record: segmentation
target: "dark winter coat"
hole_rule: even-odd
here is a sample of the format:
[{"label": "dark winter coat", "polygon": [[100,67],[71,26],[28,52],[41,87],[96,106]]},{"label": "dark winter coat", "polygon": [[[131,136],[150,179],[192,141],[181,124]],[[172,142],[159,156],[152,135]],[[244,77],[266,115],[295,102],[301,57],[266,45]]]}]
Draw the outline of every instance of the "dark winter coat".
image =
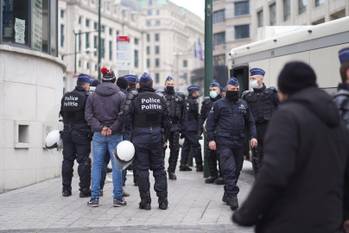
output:
[{"label": "dark winter coat", "polygon": [[96,92],[89,96],[86,104],[85,117],[88,123],[94,132],[100,132],[104,126],[111,128],[114,133],[120,133],[122,125],[119,115],[121,108],[125,101],[125,94],[121,92],[119,88],[115,84],[106,82],[97,86]]},{"label": "dark winter coat", "polygon": [[347,131],[341,123],[338,111],[330,96],[317,88],[309,88],[292,95],[289,100],[282,104],[273,116],[266,135],[264,157],[262,167],[249,196],[243,205],[233,216],[233,220],[241,225],[249,226],[256,225],[256,232],[261,233],[334,233],[341,232],[343,219],[348,219],[348,194],[344,187],[349,188],[348,179],[349,136]]}]

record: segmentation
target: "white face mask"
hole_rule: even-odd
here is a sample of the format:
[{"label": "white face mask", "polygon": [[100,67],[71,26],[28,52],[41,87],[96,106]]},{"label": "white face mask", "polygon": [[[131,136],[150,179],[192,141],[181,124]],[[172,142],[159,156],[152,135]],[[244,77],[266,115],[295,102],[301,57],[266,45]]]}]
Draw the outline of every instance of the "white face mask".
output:
[{"label": "white face mask", "polygon": [[250,87],[254,89],[258,89],[262,87],[259,85],[257,80],[251,80],[250,83]]},{"label": "white face mask", "polygon": [[218,95],[219,94],[215,91],[210,91],[210,93],[209,94],[212,99],[215,99]]}]

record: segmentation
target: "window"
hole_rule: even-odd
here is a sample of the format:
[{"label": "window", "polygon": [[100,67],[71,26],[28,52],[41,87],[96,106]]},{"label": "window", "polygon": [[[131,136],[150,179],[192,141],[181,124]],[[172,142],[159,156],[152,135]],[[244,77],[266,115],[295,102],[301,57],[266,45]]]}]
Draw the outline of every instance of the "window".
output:
[{"label": "window", "polygon": [[315,7],[319,7],[321,5],[326,1],[324,0],[315,0]]},{"label": "window", "polygon": [[160,74],[159,73],[155,73],[155,83],[157,83],[157,85],[160,81]]},{"label": "window", "polygon": [[138,50],[134,50],[134,67],[137,68],[139,67],[139,51]]},{"label": "window", "polygon": [[82,63],[80,59],[78,62],[78,67],[80,67],[81,69]]},{"label": "window", "polygon": [[150,58],[149,60],[148,58],[146,64],[147,62],[147,68],[150,68],[151,64]]},{"label": "window", "polygon": [[79,16],[78,21],[79,25],[81,25],[82,21],[82,16]]},{"label": "window", "polygon": [[155,35],[155,41],[160,41],[160,36],[157,32]]},{"label": "window", "polygon": [[90,20],[88,19],[85,20],[85,25],[87,28],[90,27]]},{"label": "window", "polygon": [[[82,50],[82,40],[81,37],[82,39],[82,34],[78,34],[78,51],[81,52]],[[79,31],[80,33],[82,32],[80,31]]]},{"label": "window", "polygon": [[225,18],[225,10],[218,10],[220,11],[215,11],[213,14],[213,24],[224,22]]},{"label": "window", "polygon": [[94,39],[94,48],[97,49],[98,45],[98,38],[95,34]]},{"label": "window", "polygon": [[88,61],[86,64],[86,69],[88,69],[89,71],[90,67],[90,63]]},{"label": "window", "polygon": [[147,36],[147,42],[150,42],[150,34],[147,34],[146,38]]},{"label": "window", "polygon": [[148,46],[147,45],[146,50],[147,55],[150,55],[150,46]]},{"label": "window", "polygon": [[101,32],[104,33],[105,31],[105,27],[106,29],[105,25],[101,25]]},{"label": "window", "polygon": [[109,60],[112,61],[113,59],[113,45],[112,41],[109,41]]},{"label": "window", "polygon": [[64,47],[65,33],[64,34],[65,28],[65,27],[62,23],[60,26],[60,46],[63,47]]},{"label": "window", "polygon": [[220,45],[225,43],[225,32],[221,32],[219,33],[215,33],[213,36],[213,45],[215,46]]},{"label": "window", "polygon": [[90,35],[91,34],[87,33],[85,35],[85,45],[86,49],[89,49],[90,47]]},{"label": "window", "polygon": [[264,25],[264,17],[263,10],[261,10],[257,12],[257,21],[258,27],[263,27]]},{"label": "window", "polygon": [[246,24],[248,25],[241,25],[235,26],[235,39],[240,39],[249,38],[250,36],[250,25]]},{"label": "window", "polygon": [[225,65],[226,61],[225,63],[225,56],[224,54],[222,55],[218,55],[213,57],[214,65]]},{"label": "window", "polygon": [[284,21],[285,21],[289,20],[291,13],[291,4],[290,0],[283,0],[283,17]]},{"label": "window", "polygon": [[157,58],[155,60],[155,66],[156,68],[160,67],[160,60],[161,59]]},{"label": "window", "polygon": [[235,16],[248,15],[249,13],[249,1],[238,1],[240,2],[235,2],[234,7],[235,5],[235,12],[234,10]]},{"label": "window", "polygon": [[109,28],[109,35],[112,36],[113,34],[113,29],[111,28]]},{"label": "window", "polygon": [[156,20],[155,22],[155,26],[160,26],[160,20]]},{"label": "window", "polygon": [[150,8],[147,12],[148,16],[151,16],[152,14],[152,10]]},{"label": "window", "polygon": [[60,10],[60,16],[63,20],[64,16],[64,12],[65,14],[64,10]]},{"label": "window", "polygon": [[151,25],[151,20],[147,20],[146,22],[146,26],[150,27]]},{"label": "window", "polygon": [[301,14],[305,12],[307,7],[308,1],[309,0],[298,0],[298,13]]},{"label": "window", "polygon": [[276,25],[276,4],[275,2],[270,5],[269,6],[269,13],[270,17],[269,22],[270,26],[272,26]]},{"label": "window", "polygon": [[28,47],[34,50],[51,54],[57,57],[57,26],[57,16],[59,12],[57,9],[57,1],[41,0],[22,1],[20,0],[8,0],[6,1],[2,1],[1,15],[3,15],[1,29],[2,41],[6,43],[10,43]]},{"label": "window", "polygon": [[94,29],[97,30],[98,28],[98,23],[96,22],[94,22]]},{"label": "window", "polygon": [[134,44],[137,45],[139,44],[139,39],[137,38],[134,39]]},{"label": "window", "polygon": [[155,54],[160,54],[160,47],[159,46],[155,46]]},{"label": "window", "polygon": [[183,67],[186,68],[188,67],[188,60],[183,60]]}]

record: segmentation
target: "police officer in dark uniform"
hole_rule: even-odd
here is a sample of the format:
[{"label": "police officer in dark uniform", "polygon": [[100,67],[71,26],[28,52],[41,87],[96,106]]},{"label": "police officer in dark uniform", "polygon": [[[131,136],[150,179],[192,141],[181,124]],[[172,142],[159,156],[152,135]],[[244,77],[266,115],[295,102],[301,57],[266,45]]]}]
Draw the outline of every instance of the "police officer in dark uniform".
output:
[{"label": "police officer in dark uniform", "polygon": [[90,188],[91,176],[91,161],[89,156],[91,148],[91,131],[85,119],[85,106],[89,91],[91,79],[87,74],[80,74],[77,80],[77,85],[73,91],[65,94],[61,101],[61,105],[60,114],[63,118],[64,128],[61,134],[63,142],[63,152],[62,175],[63,190],[62,194],[65,198],[72,195],[71,181],[72,183],[74,161],[77,160],[78,164],[78,172],[80,179],[80,198],[89,197],[91,194]]},{"label": "police officer in dark uniform", "polygon": [[251,147],[256,147],[257,145],[255,125],[252,114],[247,104],[244,100],[239,99],[239,84],[237,79],[233,77],[228,81],[227,86],[226,97],[223,98],[215,102],[211,111],[208,117],[206,127],[210,150],[218,151],[221,170],[225,182],[223,201],[230,206],[232,210],[238,209],[238,202],[237,195],[239,191],[237,184],[238,180],[243,164],[243,148],[245,137],[246,128],[248,128],[251,136]]},{"label": "police officer in dark uniform", "polygon": [[[216,81],[214,81],[210,84],[209,89],[209,97],[206,97],[202,103],[202,105],[200,115],[200,127],[203,129],[204,124],[213,105],[213,103],[222,98],[221,95],[221,85]],[[207,136],[205,142],[205,146],[207,149],[207,155],[205,154],[207,157],[209,171],[209,175],[210,175],[204,182],[210,184],[214,183],[219,184],[224,184],[224,182],[223,178],[219,172],[218,173],[217,164],[219,167],[218,156],[216,152],[217,151],[213,151],[208,148],[208,145]]]},{"label": "police officer in dark uniform", "polygon": [[164,158],[162,140],[164,130],[169,128],[168,114],[167,112],[165,100],[154,91],[153,87],[153,79],[146,73],[140,77],[140,83],[139,94],[133,101],[130,109],[130,113],[132,124],[132,138],[136,151],[134,164],[136,171],[137,179],[141,200],[139,207],[140,209],[151,210],[150,182],[149,181],[149,169],[153,171],[153,175],[155,179],[155,183],[154,188],[158,197],[159,209],[164,210],[168,208],[168,201],[167,197],[168,193],[167,188],[167,180],[164,165]]},{"label": "police officer in dark uniform", "polygon": [[182,149],[180,171],[193,171],[189,166],[189,153],[192,153],[196,163],[196,169],[199,173],[203,171],[201,148],[199,141],[200,135],[200,128],[199,124],[200,119],[198,97],[199,99],[200,93],[199,94],[200,89],[198,85],[192,85],[188,87],[188,97],[184,103],[184,108],[182,124],[182,133],[181,137],[184,137],[185,139]]},{"label": "police officer in dark uniform", "polygon": [[264,70],[260,68],[254,68],[250,70],[250,86],[252,90],[245,91],[242,96],[242,97],[248,104],[252,112],[255,121],[257,132],[257,136],[258,144],[257,148],[252,150],[252,162],[255,174],[257,174],[262,162],[263,156],[264,138],[269,121],[271,118],[273,113],[276,109],[278,105],[278,101],[277,92],[275,88],[271,87],[267,88],[263,82],[265,74]]},{"label": "police officer in dark uniform", "polygon": [[345,48],[339,51],[339,57],[341,65],[340,70],[342,81],[343,82],[338,85],[338,91],[335,96],[335,102],[340,112],[340,115],[342,119],[349,130],[349,48]]},{"label": "police officer in dark uniform", "polygon": [[[176,180],[177,178],[175,174],[178,158],[180,145],[179,144],[180,132],[181,126],[181,122],[183,111],[184,103],[182,97],[175,92],[175,83],[173,78],[169,76],[166,78],[165,87],[163,94],[166,101],[167,108],[171,125],[168,135],[165,135],[165,143],[169,140],[170,155],[169,159],[168,176],[170,180]],[[164,153],[166,149],[166,145],[164,151]]]}]

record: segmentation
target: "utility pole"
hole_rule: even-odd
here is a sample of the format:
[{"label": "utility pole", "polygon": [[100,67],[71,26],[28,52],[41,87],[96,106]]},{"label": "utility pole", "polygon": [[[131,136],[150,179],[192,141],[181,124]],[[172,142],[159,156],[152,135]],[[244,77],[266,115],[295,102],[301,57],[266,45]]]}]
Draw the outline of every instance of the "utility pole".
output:
[{"label": "utility pole", "polygon": [[[213,75],[213,50],[212,46],[213,34],[212,10],[213,6],[212,5],[212,0],[205,0],[205,69],[204,90],[204,95],[207,96],[209,95],[209,86],[212,81]],[[206,147],[204,147],[204,176],[205,178],[209,176],[210,175],[209,173],[208,160],[207,158],[208,152]],[[205,135],[205,137],[204,142],[207,143],[207,139]]]},{"label": "utility pole", "polygon": [[98,72],[98,78],[99,82],[101,79],[101,71],[100,73],[101,65],[101,58],[102,52],[101,35],[101,0],[98,0]]}]

